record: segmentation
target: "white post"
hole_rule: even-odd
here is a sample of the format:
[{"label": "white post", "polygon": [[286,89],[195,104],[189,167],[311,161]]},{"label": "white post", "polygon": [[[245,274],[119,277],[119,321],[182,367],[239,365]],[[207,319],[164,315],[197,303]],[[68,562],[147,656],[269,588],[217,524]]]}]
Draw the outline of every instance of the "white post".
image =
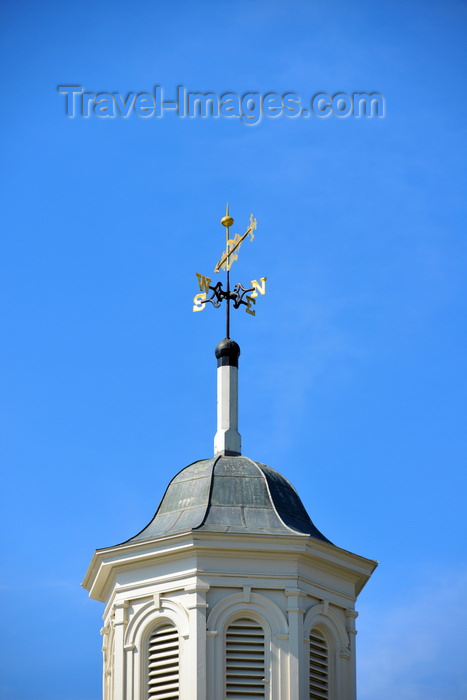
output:
[{"label": "white post", "polygon": [[304,671],[304,645],[303,641],[304,637],[303,621],[305,612],[300,603],[304,593],[299,589],[286,589],[287,603],[287,611],[289,623],[289,698],[296,699],[304,698],[306,694],[306,679]]},{"label": "white post", "polygon": [[127,618],[127,611],[130,604],[126,601],[116,602],[114,609],[115,613],[114,622],[114,643],[115,647],[113,669],[113,696],[112,700],[125,700],[125,663],[124,640],[125,629],[128,623]]},{"label": "white post", "polygon": [[190,599],[187,604],[189,615],[190,632],[189,637],[189,665],[190,671],[186,688],[186,696],[194,700],[207,700],[207,667],[206,644],[206,618],[208,605],[206,597],[209,589],[209,585],[198,582],[191,586],[186,586],[185,591],[190,594]]},{"label": "white post", "polygon": [[240,348],[236,342],[226,338],[216,346],[215,352],[217,359],[217,430],[214,440],[214,454],[241,455],[241,437],[238,431],[238,358],[240,354]]},{"label": "white post", "polygon": [[349,698],[349,700],[355,700],[356,696],[356,646],[355,646],[357,630],[356,629],[355,621],[358,616],[358,612],[352,609],[345,610],[346,625],[350,646],[350,654],[348,660],[349,668],[348,681],[348,687],[344,692],[343,697]]}]

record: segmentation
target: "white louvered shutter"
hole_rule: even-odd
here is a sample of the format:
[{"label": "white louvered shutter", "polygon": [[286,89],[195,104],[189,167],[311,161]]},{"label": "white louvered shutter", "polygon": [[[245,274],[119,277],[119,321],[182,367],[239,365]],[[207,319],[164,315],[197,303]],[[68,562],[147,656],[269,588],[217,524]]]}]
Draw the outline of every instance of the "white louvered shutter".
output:
[{"label": "white louvered shutter", "polygon": [[164,625],[154,630],[149,639],[148,650],[148,700],[179,700],[179,635],[175,627],[171,625]]},{"label": "white louvered shutter", "polygon": [[317,630],[313,630],[310,635],[309,642],[310,653],[309,658],[309,696],[310,700],[328,700],[329,696],[329,659],[327,642],[321,632]]},{"label": "white louvered shutter", "polygon": [[226,638],[226,698],[232,700],[265,699],[265,645],[264,632],[261,626],[253,620],[243,618],[234,621],[227,629]]}]

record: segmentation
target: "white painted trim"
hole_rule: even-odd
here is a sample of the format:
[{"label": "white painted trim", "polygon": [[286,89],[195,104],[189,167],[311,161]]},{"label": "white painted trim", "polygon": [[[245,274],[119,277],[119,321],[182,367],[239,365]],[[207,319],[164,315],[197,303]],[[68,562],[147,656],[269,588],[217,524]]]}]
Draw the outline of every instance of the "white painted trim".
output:
[{"label": "white painted trim", "polygon": [[208,630],[218,630],[225,624],[225,620],[231,615],[238,612],[240,609],[245,611],[252,610],[257,610],[258,614],[265,617],[271,625],[272,634],[276,636],[282,634],[288,634],[288,629],[287,618],[280,608],[272,601],[268,598],[255,592],[250,593],[250,602],[245,602],[243,592],[230,595],[224,598],[214,606],[207,620],[207,626]]},{"label": "white painted trim", "polygon": [[283,647],[289,643],[277,639],[288,639],[288,627],[286,617],[277,605],[269,599],[257,593],[251,593],[249,602],[245,602],[243,592],[228,596],[219,602],[212,610],[207,622],[208,634],[208,653],[207,657],[208,693],[209,700],[217,700],[225,697],[225,636],[227,628],[235,619],[246,617],[257,621],[263,629],[265,634],[266,693],[267,700],[279,700],[282,696],[280,689],[281,680],[287,673],[287,668],[282,666],[287,664],[287,650]]},{"label": "white painted trim", "polygon": [[321,541],[301,535],[259,535],[255,533],[230,533],[227,539],[224,532],[205,532],[199,531],[161,537],[149,541],[124,544],[104,550],[96,550],[83,583],[92,598],[106,602],[112,593],[117,573],[122,570],[135,570],[144,565],[153,564],[168,556],[181,558],[206,552],[224,554],[235,551],[244,551],[256,557],[266,556],[272,549],[278,558],[285,559],[298,556],[302,552],[305,557],[321,567],[331,567],[336,574],[354,582],[356,597],[367,581],[378,563]]},{"label": "white painted trim", "polygon": [[[351,664],[356,662],[350,653],[350,641],[345,626],[327,600],[322,603],[315,604],[308,612],[304,621],[304,639],[302,665],[303,669],[307,669],[309,661],[309,637],[312,630],[317,628],[324,636],[328,645],[329,655],[329,700],[355,700],[355,696],[352,692],[350,680],[352,676],[351,671]],[[348,657],[341,654],[341,650],[349,650]]]},{"label": "white painted trim", "polygon": [[133,645],[137,648],[141,648],[141,638],[147,628],[160,619],[166,619],[174,624],[177,628],[181,636],[186,637],[189,635],[189,615],[185,607],[175,601],[161,597],[160,602],[160,608],[156,608],[153,601],[146,603],[132,618],[127,627],[125,639],[125,645]]},{"label": "white painted trim", "polygon": [[190,681],[186,673],[187,644],[189,636],[189,624],[188,611],[177,602],[162,598],[160,602],[161,607],[156,609],[153,600],[144,605],[133,617],[127,629],[125,644],[132,649],[127,652],[126,659],[128,673],[127,696],[128,700],[140,700],[145,697],[145,683],[147,667],[147,649],[149,636],[156,627],[167,622],[174,625],[179,635],[179,662],[180,696],[185,697]]}]

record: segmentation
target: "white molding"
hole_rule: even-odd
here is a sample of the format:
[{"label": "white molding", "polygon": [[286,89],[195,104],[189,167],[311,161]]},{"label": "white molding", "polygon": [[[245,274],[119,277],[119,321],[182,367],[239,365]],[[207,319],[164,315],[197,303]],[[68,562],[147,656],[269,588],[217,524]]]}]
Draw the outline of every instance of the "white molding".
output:
[{"label": "white molding", "polygon": [[207,620],[207,630],[214,629],[218,630],[225,624],[225,620],[231,616],[241,612],[249,613],[251,611],[256,611],[258,615],[266,618],[274,635],[283,634],[288,634],[288,625],[286,616],[277,605],[265,596],[257,593],[252,593],[250,602],[243,601],[243,592],[233,594],[224,598],[214,606]]},{"label": "white molding", "polygon": [[178,632],[179,638],[179,664],[180,696],[185,697],[185,688],[189,687],[190,680],[185,672],[187,655],[186,645],[189,639],[189,621],[188,612],[179,602],[163,598],[161,602],[161,608],[156,610],[151,602],[145,605],[134,615],[127,630],[126,647],[133,649],[131,657],[127,657],[129,681],[127,689],[128,695],[128,700],[139,700],[144,697],[147,662],[147,647],[150,634],[158,626],[168,622],[174,625]]},{"label": "white molding", "polygon": [[134,614],[126,630],[125,643],[126,645],[134,644],[139,650],[141,647],[141,639],[146,629],[165,619],[173,623],[177,628],[181,636],[189,636],[189,617],[187,609],[177,602],[163,597],[160,602],[160,607],[156,609],[152,602],[148,602],[140,608],[138,612]]},{"label": "white molding", "polygon": [[288,640],[288,626],[287,619],[284,613],[273,601],[257,592],[251,593],[249,602],[244,600],[244,593],[242,589],[242,592],[229,595],[224,598],[215,605],[208,618],[207,625],[208,630],[207,634],[210,639],[210,646],[208,650],[208,697],[213,700],[224,697],[225,681],[225,632],[231,622],[241,617],[246,617],[256,620],[261,626],[265,632],[266,672],[268,700],[277,700],[281,697],[280,690],[281,676],[287,675],[287,667],[281,668],[287,661],[287,654],[281,654],[280,645],[280,640]]},{"label": "white molding", "polygon": [[335,648],[348,647],[349,643],[349,639],[347,631],[336,613],[329,607],[325,610],[325,605],[321,603],[312,606],[305,617],[304,624],[304,630],[305,638],[308,638],[311,631],[314,627],[319,627],[323,626],[330,630]]},{"label": "white molding", "polygon": [[229,533],[229,538],[225,538],[225,532],[198,531],[157,538],[148,541],[119,545],[115,547],[96,551],[82,585],[90,592],[90,596],[104,602],[111,592],[118,571],[129,571],[156,564],[161,558],[169,557],[176,560],[189,555],[205,554],[208,550],[212,556],[230,556],[235,554],[254,557],[255,559],[268,558],[272,552],[277,560],[302,559],[312,565],[332,572],[339,577],[353,581],[357,596],[378,563],[306,535],[260,535],[256,533]]},{"label": "white molding", "polygon": [[317,629],[324,635],[328,643],[329,657],[329,694],[330,700],[355,700],[355,694],[351,680],[353,675],[353,669],[355,665],[355,659],[352,653],[350,639],[344,624],[344,621],[340,619],[338,612],[343,616],[343,611],[334,610],[327,600],[312,606],[305,617],[304,626],[305,639],[307,643],[304,647],[304,658],[302,662],[306,668],[308,661],[308,639],[312,630]]}]

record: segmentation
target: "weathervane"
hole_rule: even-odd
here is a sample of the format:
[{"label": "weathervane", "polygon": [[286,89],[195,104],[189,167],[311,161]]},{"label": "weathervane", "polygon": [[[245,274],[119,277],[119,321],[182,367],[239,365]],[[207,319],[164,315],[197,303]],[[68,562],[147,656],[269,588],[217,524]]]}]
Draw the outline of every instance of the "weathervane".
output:
[{"label": "weathervane", "polygon": [[[230,289],[230,268],[237,258],[242,242],[249,236],[252,241],[258,223],[251,213],[248,227],[244,235],[235,234],[231,240],[230,235],[230,228],[235,221],[229,214],[229,208],[227,202],[225,215],[221,220],[221,224],[226,228],[226,248],[214,269],[215,274],[225,269],[226,275],[226,289],[224,290],[220,281],[211,287],[212,279],[196,272],[200,291],[194,298],[193,312],[202,311],[208,302],[217,308],[221,305],[222,301],[226,300],[226,338],[230,338],[230,300],[235,310],[244,304],[246,313],[255,316],[255,311],[252,307],[256,302],[258,294],[264,295],[266,291],[266,277],[260,278],[260,282],[252,279],[250,288],[246,288],[240,283],[236,283],[232,291]],[[208,292],[213,292],[208,299]]]}]

